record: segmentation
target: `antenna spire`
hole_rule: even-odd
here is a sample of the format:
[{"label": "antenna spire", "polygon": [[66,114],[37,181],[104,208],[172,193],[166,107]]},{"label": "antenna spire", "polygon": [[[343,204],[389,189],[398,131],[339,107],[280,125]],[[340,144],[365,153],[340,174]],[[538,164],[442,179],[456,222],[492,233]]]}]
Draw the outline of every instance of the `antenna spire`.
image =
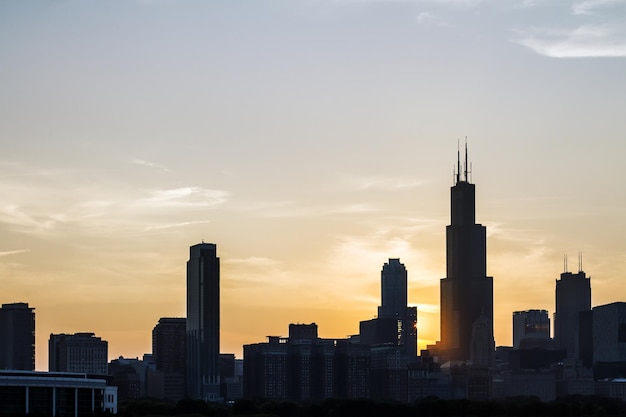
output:
[{"label": "antenna spire", "polygon": [[567,266],[567,254],[564,254],[564,273],[565,273],[569,272],[566,270],[568,269]]},{"label": "antenna spire", "polygon": [[467,139],[467,135],[465,138],[465,157],[464,174],[465,182],[469,182],[468,179],[468,158]]},{"label": "antenna spire", "polygon": [[456,179],[456,183],[459,183],[460,179],[460,170],[461,172],[460,165],[460,142],[461,141],[457,140],[457,168]]},{"label": "antenna spire", "polygon": [[578,272],[582,272],[583,270],[583,261],[582,252],[583,251],[579,252],[579,265]]}]

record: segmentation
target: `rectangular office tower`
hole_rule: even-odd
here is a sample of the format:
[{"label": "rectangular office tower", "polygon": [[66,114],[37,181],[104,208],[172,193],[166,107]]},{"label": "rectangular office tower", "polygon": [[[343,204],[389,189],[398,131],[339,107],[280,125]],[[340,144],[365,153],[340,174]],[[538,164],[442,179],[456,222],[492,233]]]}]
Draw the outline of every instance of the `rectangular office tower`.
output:
[{"label": "rectangular office tower", "polygon": [[[467,148],[466,145],[464,177],[461,176],[460,154],[458,160],[455,186],[451,187],[451,224],[446,227],[446,267],[447,277],[440,280],[441,340],[437,348],[437,356],[446,361],[462,361],[471,360],[471,352],[475,352],[484,362],[485,355],[493,357],[492,346],[494,345],[493,338],[493,278],[486,275],[486,227],[475,222],[475,185],[469,182],[468,175]],[[485,334],[485,319],[490,322],[486,329],[488,334]],[[476,325],[482,329],[480,332],[474,331]]]},{"label": "rectangular office tower", "polygon": [[187,263],[187,323],[186,327],[187,339],[187,395],[192,398],[203,399],[207,401],[215,401],[219,399],[220,386],[219,373],[220,333],[220,263],[216,251],[216,244],[202,243],[190,247],[190,258]]},{"label": "rectangular office tower", "polygon": [[51,334],[49,340],[49,372],[60,372],[83,373],[93,375],[107,375],[108,371],[108,342],[98,337],[93,333],[78,333],[74,334]]},{"label": "rectangular office tower", "polygon": [[9,304],[2,304],[0,311],[0,369],[15,370],[29,370],[31,371],[35,369],[35,317],[34,308],[30,308],[27,303],[13,303]]}]

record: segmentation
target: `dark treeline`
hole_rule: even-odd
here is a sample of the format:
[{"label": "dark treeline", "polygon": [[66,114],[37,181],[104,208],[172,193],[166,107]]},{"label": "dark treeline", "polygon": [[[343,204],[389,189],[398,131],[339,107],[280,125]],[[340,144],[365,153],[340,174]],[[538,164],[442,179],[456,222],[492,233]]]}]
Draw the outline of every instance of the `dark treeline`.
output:
[{"label": "dark treeline", "polygon": [[246,399],[240,400],[231,405],[223,405],[211,404],[198,400],[185,399],[176,404],[163,403],[157,400],[136,400],[120,404],[119,415],[124,417],[177,416],[193,417],[198,416],[223,417],[238,416],[261,417],[426,417],[484,417],[513,416],[518,417],[535,416],[539,417],[594,416],[626,416],[626,403],[619,399],[595,397],[572,396],[548,403],[541,402],[536,397],[523,397],[494,401],[442,400],[435,398],[427,398],[411,404],[388,403],[365,400],[350,400],[330,399],[319,403],[301,404],[285,401],[252,400]]}]

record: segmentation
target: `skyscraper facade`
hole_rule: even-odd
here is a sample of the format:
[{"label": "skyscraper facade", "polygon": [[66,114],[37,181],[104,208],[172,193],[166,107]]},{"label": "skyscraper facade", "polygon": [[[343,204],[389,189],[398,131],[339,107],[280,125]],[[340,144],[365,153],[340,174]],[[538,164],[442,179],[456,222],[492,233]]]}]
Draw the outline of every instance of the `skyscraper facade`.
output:
[{"label": "skyscraper facade", "polygon": [[35,317],[34,308],[29,307],[28,303],[12,303],[10,304],[2,304],[0,311],[0,369],[21,370],[35,370]]},{"label": "skyscraper facade", "polygon": [[186,324],[187,344],[187,395],[192,398],[198,398],[210,401],[216,401],[219,397],[220,380],[219,375],[220,334],[220,261],[217,256],[216,245],[209,243],[201,243],[190,247],[190,258],[187,263],[187,320]]},{"label": "skyscraper facade", "polygon": [[98,337],[93,333],[78,333],[74,334],[51,334],[49,340],[49,372],[61,372],[84,373],[94,375],[107,375],[108,371],[108,342]]},{"label": "skyscraper facade", "polygon": [[560,279],[556,281],[556,305],[554,319],[554,339],[558,348],[565,349],[568,358],[579,358],[579,317],[581,312],[585,312],[591,310],[591,293],[590,278],[586,276],[584,271],[580,270],[578,273],[564,272],[560,275]]},{"label": "skyscraper facade", "polygon": [[[465,361],[470,359],[470,348],[474,323],[479,319],[484,323],[485,318],[493,323],[493,278],[486,275],[486,227],[475,222],[475,185],[469,182],[468,174],[467,147],[465,147],[465,167],[463,177],[461,173],[460,153],[458,159],[455,185],[451,189],[451,224],[446,227],[446,267],[447,277],[440,280],[441,340],[437,347],[437,354],[444,360]],[[488,344],[493,345],[493,324],[489,331],[491,340]]]}]

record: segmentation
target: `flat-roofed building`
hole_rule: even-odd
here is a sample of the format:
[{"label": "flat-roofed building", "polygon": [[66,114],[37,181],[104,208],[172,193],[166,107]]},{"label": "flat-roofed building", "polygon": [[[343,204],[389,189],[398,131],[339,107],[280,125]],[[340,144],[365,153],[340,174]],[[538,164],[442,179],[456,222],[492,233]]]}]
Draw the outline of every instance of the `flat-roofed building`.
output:
[{"label": "flat-roofed building", "polygon": [[49,371],[54,372],[69,372],[84,373],[92,375],[106,375],[108,372],[108,342],[98,337],[93,333],[84,332],[73,334],[51,334],[49,341]]},{"label": "flat-roofed building", "polygon": [[15,371],[0,371],[0,409],[2,415],[23,415],[32,414],[40,416],[63,416],[68,415],[78,417],[104,413],[117,414],[117,387],[107,386],[105,379],[88,378],[86,374],[53,372]]},{"label": "flat-roofed building", "polygon": [[35,317],[34,308],[29,307],[28,303],[19,303],[2,304],[0,311],[0,369],[25,370],[35,370]]}]

